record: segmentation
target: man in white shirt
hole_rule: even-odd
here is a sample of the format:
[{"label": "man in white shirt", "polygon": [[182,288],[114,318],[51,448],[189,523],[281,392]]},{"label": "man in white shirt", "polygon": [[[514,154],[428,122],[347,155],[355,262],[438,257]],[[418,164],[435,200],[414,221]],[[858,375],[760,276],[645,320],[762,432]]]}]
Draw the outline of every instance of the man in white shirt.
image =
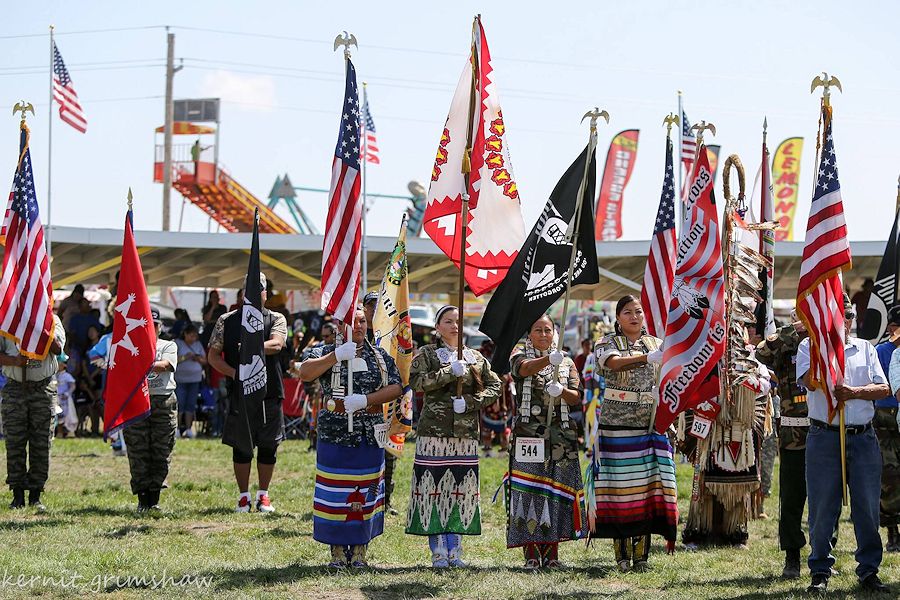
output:
[{"label": "man in white shirt", "polygon": [[[844,298],[845,350],[844,381],[834,387],[833,395],[840,402],[844,402],[847,472],[852,517],[857,545],[855,556],[858,563],[856,570],[861,589],[869,592],[890,593],[890,589],[877,578],[883,551],[879,528],[879,513],[882,458],[872,424],[875,401],[889,394],[889,388],[874,347],[867,341],[849,336],[850,326],[856,315],[845,294]],[[810,421],[806,455],[806,479],[808,494],[810,541],[811,550],[808,563],[813,578],[807,592],[825,594],[834,559],[832,553],[832,535],[841,510],[842,486],[839,414],[829,421],[827,398],[821,389],[812,389],[807,378],[810,366],[810,346],[808,337],[799,344],[796,363],[796,376],[808,389],[807,402]]]}]

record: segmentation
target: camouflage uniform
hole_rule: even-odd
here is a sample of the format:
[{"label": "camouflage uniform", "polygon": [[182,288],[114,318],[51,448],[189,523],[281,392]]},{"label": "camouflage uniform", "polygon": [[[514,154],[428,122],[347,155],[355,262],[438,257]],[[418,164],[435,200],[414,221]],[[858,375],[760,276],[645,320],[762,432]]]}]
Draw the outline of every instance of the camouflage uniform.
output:
[{"label": "camouflage uniform", "polygon": [[[127,426],[122,432],[127,450],[131,477],[131,489],[133,494],[157,493],[164,488],[175,443],[177,428],[177,402],[174,392],[175,388],[174,371],[150,372],[147,378],[150,392],[150,413],[146,418]],[[157,339],[155,361],[168,361],[174,368],[177,364],[177,346],[173,341]]]},{"label": "camouflage uniform", "polygon": [[[11,489],[28,490],[40,493],[48,479],[53,416],[55,417],[57,357],[51,353],[43,361],[30,360],[26,367],[3,366],[2,370],[7,382],[2,391],[2,423],[7,455],[7,483]],[[19,356],[19,349],[13,341],[3,336],[0,340],[0,352],[10,356]],[[54,315],[54,339],[62,346],[66,344],[65,332],[58,317]],[[21,380],[25,371],[25,383]]]},{"label": "camouflage uniform", "polygon": [[425,393],[417,429],[415,457],[406,532],[416,535],[459,534],[480,535],[481,528],[479,504],[478,448],[481,405],[492,402],[501,394],[501,381],[481,354],[468,348],[464,349],[464,360],[469,366],[462,378],[465,413],[454,414],[452,397],[456,395],[457,378],[452,373],[450,362],[456,358],[456,352],[440,342],[423,346],[411,364],[410,385],[413,390]]},{"label": "camouflage uniform", "polygon": [[[518,438],[544,438],[544,460],[539,462],[519,461],[514,450],[510,455],[509,482],[507,486],[508,507],[507,548],[523,546],[526,560],[533,559],[545,564],[558,559],[558,542],[581,538],[585,533],[579,498],[583,485],[578,455],[578,430],[576,421],[570,417],[569,411],[580,411],[580,404],[571,407],[560,397],[555,399],[545,392],[545,387],[554,380],[552,364],[529,377],[519,375],[524,361],[547,354],[530,348],[514,355],[511,360],[511,372],[516,388],[516,396],[519,400],[518,412],[513,425],[513,450]],[[565,357],[558,368],[559,381],[567,389],[583,392],[579,374],[572,359]],[[534,488],[535,479],[543,483],[542,488]],[[532,520],[537,515],[537,524]]]},{"label": "camouflage uniform", "polygon": [[787,552],[797,552],[807,544],[802,525],[803,513],[806,499],[805,458],[806,438],[809,424],[807,415],[806,390],[796,379],[796,354],[802,337],[791,324],[781,328],[757,346],[756,359],[775,373],[778,385],[777,390],[780,408],[778,435],[780,453],[779,490],[780,513],[779,524],[779,541],[781,549]]}]

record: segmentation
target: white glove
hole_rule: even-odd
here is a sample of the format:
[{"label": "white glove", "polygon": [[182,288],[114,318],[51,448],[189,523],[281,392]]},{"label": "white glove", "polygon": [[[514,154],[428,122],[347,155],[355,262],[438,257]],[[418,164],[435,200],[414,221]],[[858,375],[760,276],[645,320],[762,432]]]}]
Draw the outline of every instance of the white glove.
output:
[{"label": "white glove", "polygon": [[344,397],[344,407],[346,413],[351,414],[357,411],[366,409],[367,403],[367,399],[365,395],[361,394],[352,394]]},{"label": "white glove", "polygon": [[355,342],[349,341],[336,347],[334,351],[335,356],[338,361],[346,361],[351,360],[356,357],[357,351],[357,347]]},{"label": "white glove", "polygon": [[465,398],[461,397],[453,397],[453,407],[454,413],[459,414],[466,412],[466,405]]},{"label": "white glove", "polygon": [[562,363],[565,356],[562,352],[557,350],[553,351],[549,354],[549,360],[550,364],[554,366],[558,366]]},{"label": "white glove", "polygon": [[661,364],[663,359],[663,351],[661,350],[650,351],[647,355],[647,362],[650,364]]},{"label": "white glove", "polygon": [[545,386],[545,390],[547,394],[554,398],[560,397],[564,390],[564,388],[562,384],[558,382],[551,382]]},{"label": "white glove", "polygon": [[466,368],[466,364],[459,360],[455,359],[450,362],[451,370],[454,376],[458,377],[462,377],[464,375]]}]

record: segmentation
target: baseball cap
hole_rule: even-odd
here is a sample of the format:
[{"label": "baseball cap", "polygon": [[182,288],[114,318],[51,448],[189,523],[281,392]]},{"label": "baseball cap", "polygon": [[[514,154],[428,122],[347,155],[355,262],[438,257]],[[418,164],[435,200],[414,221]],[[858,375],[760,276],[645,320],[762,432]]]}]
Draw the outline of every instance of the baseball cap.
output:
[{"label": "baseball cap", "polygon": [[151,313],[152,319],[154,323],[161,323],[161,319],[159,310],[155,308],[151,308]]},{"label": "baseball cap", "polygon": [[379,298],[379,292],[369,292],[364,295],[363,304],[364,306],[372,302],[376,302]]}]

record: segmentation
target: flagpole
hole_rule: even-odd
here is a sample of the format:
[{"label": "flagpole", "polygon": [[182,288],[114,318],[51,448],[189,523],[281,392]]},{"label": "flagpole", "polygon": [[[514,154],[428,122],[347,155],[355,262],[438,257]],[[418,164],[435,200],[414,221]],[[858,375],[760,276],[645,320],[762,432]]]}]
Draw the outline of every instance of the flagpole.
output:
[{"label": "flagpole", "polygon": [[[368,210],[367,197],[367,176],[368,148],[366,130],[366,121],[362,116],[362,110],[359,115],[361,126],[361,146],[363,149],[363,153],[360,158],[362,162],[362,196],[363,200],[362,213],[361,267],[362,283],[360,294],[363,298],[368,289],[367,245],[367,214]],[[367,106],[367,82],[363,81],[363,106]]]},{"label": "flagpole", "polygon": [[[358,48],[356,36],[343,31],[344,36],[338,35],[333,46],[335,51],[341,46],[345,47],[343,51],[345,60],[345,79],[346,74],[349,70],[349,62],[351,57],[350,46],[352,45]],[[347,361],[347,388],[345,398],[353,393],[353,358]],[[366,265],[365,258],[365,192],[363,195],[362,218],[363,227],[362,238],[362,267],[364,270]],[[352,412],[346,412],[346,406],[345,411],[348,418],[347,432],[354,432],[353,416]],[[348,339],[352,341],[353,316],[351,316],[351,323],[343,323],[347,329]],[[364,164],[363,167],[363,182],[365,182],[364,171]],[[340,339],[336,339],[336,343],[340,343]],[[350,314],[355,316],[355,310]],[[357,111],[357,117],[359,117],[359,111]]]},{"label": "flagpole", "polygon": [[683,113],[682,96],[682,90],[677,90],[678,110],[679,136],[678,153],[679,157],[678,161],[679,165],[678,176],[678,193],[679,201],[678,205],[679,209],[679,222],[683,221],[684,217],[684,206],[682,194],[684,190],[683,182],[684,176],[684,163],[682,159],[683,151],[683,135],[684,125],[681,121]]},{"label": "flagpole", "polygon": [[[835,77],[829,78],[828,73],[822,72],[823,78],[816,76],[811,85],[811,93],[819,86],[823,86],[823,95],[821,99],[820,128],[817,137],[816,164],[819,164],[819,156],[824,134],[827,129],[831,119],[830,92],[830,87],[835,86],[842,92],[841,82]],[[842,484],[842,502],[844,506],[849,506],[846,454],[846,424],[844,403],[840,403],[839,410],[839,426]],[[841,342],[845,343],[845,331],[843,328],[840,332]]]},{"label": "flagpole", "polygon": [[54,25],[49,26],[50,37],[49,62],[49,92],[48,115],[48,150],[47,173],[47,221],[45,229],[46,250],[49,264],[52,270],[52,244],[51,239],[52,233],[51,226],[52,200],[51,191],[52,179],[51,175],[52,167],[52,126],[53,120],[52,116],[53,112],[53,81],[54,51],[54,39],[53,37]]},{"label": "flagpole", "polygon": [[[467,139],[461,167],[464,181],[464,188],[461,196],[462,204],[460,215],[460,251],[458,293],[458,311],[457,360],[461,362],[463,358],[463,328],[465,281],[468,210],[470,197],[469,193],[474,120],[476,100],[476,91],[480,74],[479,69],[480,63],[477,44],[478,26],[480,22],[480,13],[474,17],[472,32],[472,41],[470,59],[472,71],[472,81],[470,93],[467,122]],[[463,377],[458,377],[456,388],[456,397],[462,397]]]},{"label": "flagpole", "polygon": [[[566,241],[571,244],[570,259],[567,274],[561,323],[562,330],[558,347],[561,349],[565,347],[565,340],[567,316],[571,290],[571,286],[578,247],[577,240],[579,233],[583,201],[591,166],[591,159],[597,144],[597,122],[600,117],[605,118],[608,125],[609,117],[607,112],[596,107],[591,111],[585,113],[581,120],[590,117],[589,141],[583,174],[575,204],[575,212],[566,232]],[[559,370],[554,368],[554,381],[559,384]]]},{"label": "flagpole", "polygon": [[[666,152],[669,153],[669,145],[671,142],[671,131],[673,124],[679,125],[679,132],[682,131],[681,124],[681,116],[670,113],[664,120],[664,124],[667,129]],[[659,398],[658,389],[653,392],[653,402],[650,414],[650,421],[648,429],[648,434],[652,434],[654,429],[656,416],[659,404]],[[665,336],[665,331],[661,331],[661,335]],[[679,134],[680,141],[680,133]]]}]

